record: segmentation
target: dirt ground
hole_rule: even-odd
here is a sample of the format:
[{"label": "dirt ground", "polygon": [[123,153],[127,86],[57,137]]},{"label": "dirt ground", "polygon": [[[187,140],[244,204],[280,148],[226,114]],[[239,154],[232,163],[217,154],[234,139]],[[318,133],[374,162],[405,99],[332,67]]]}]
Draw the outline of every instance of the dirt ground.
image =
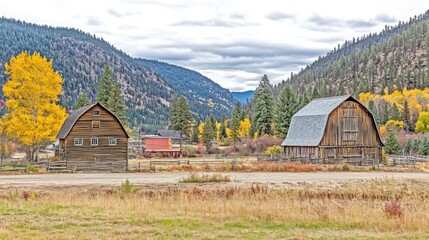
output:
[{"label": "dirt ground", "polygon": [[[135,185],[150,186],[162,186],[183,185],[178,181],[190,173],[179,172],[177,173],[102,173],[68,174],[37,174],[15,175],[0,175],[0,188],[23,187],[37,188],[54,187],[105,186],[119,186],[127,179]],[[301,173],[281,173],[259,172],[246,173],[242,172],[221,173],[230,177],[234,181],[229,183],[220,183],[228,185],[246,185],[258,183],[270,186],[272,188],[279,188],[309,185],[328,188],[341,186],[345,183],[368,181],[380,179],[410,180],[429,185],[429,173],[389,172],[323,172]]]}]

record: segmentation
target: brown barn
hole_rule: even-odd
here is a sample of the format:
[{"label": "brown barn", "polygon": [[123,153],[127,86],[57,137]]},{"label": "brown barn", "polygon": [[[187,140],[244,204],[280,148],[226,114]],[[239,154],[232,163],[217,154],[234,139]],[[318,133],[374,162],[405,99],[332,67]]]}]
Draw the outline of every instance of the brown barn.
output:
[{"label": "brown barn", "polygon": [[356,99],[351,96],[339,96],[326,98],[316,99],[312,101],[295,114],[292,118],[291,123],[286,138],[282,144],[286,158],[293,158],[311,159],[322,159],[329,162],[330,160],[339,161],[344,160],[348,162],[372,162],[378,164],[381,159],[382,146],[383,146],[376,124],[372,115],[368,109]]},{"label": "brown barn", "polygon": [[59,147],[58,152],[60,161],[65,161],[67,169],[81,171],[109,171],[122,172],[127,170],[128,156],[128,140],[129,136],[119,119],[105,107],[98,103],[96,103],[74,110],[63,124],[57,136],[59,140]]}]

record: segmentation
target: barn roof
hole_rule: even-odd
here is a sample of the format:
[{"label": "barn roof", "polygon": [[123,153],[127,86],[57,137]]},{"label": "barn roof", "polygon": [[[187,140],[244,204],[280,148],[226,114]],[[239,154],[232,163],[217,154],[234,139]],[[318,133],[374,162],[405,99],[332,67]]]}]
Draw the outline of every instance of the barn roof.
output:
[{"label": "barn roof", "polygon": [[360,102],[351,96],[347,95],[345,96],[341,96],[324,98],[316,99],[312,101],[296,113],[292,118],[291,123],[286,138],[281,145],[284,146],[318,146],[322,140],[329,115],[334,110],[342,103],[347,100],[355,101],[360,104]]},{"label": "barn roof", "polygon": [[89,110],[95,106],[98,105],[114,116],[120,124],[120,125],[126,134],[129,139],[129,136],[123,125],[117,116],[105,107],[99,103],[94,103],[80,108],[76,110],[72,111],[68,118],[65,120],[59,132],[56,137],[58,139],[65,139],[79,118]]}]

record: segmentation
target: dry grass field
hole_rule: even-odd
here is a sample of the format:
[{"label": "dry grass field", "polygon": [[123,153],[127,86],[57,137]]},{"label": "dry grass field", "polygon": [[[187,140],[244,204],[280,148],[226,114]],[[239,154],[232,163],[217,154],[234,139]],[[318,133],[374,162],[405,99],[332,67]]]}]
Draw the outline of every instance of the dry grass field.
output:
[{"label": "dry grass field", "polygon": [[173,187],[156,185],[141,187],[125,184],[121,187],[78,187],[34,189],[29,188],[23,189],[12,188],[0,190],[0,239],[345,239],[422,239],[429,238],[429,192],[428,183],[411,180],[398,181],[390,179],[342,183],[341,187],[317,187],[309,185],[290,188],[272,189],[262,185],[227,185],[182,183]]}]

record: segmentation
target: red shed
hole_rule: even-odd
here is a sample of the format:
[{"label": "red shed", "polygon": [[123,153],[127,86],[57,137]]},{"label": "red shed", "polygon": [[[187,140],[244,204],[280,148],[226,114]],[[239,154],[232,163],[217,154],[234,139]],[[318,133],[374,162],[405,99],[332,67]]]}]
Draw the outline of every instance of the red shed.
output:
[{"label": "red shed", "polygon": [[156,156],[171,157],[176,157],[180,156],[181,150],[182,149],[176,148],[172,148],[171,138],[158,136],[159,135],[147,135],[142,137],[144,149],[144,155],[150,157]]}]

